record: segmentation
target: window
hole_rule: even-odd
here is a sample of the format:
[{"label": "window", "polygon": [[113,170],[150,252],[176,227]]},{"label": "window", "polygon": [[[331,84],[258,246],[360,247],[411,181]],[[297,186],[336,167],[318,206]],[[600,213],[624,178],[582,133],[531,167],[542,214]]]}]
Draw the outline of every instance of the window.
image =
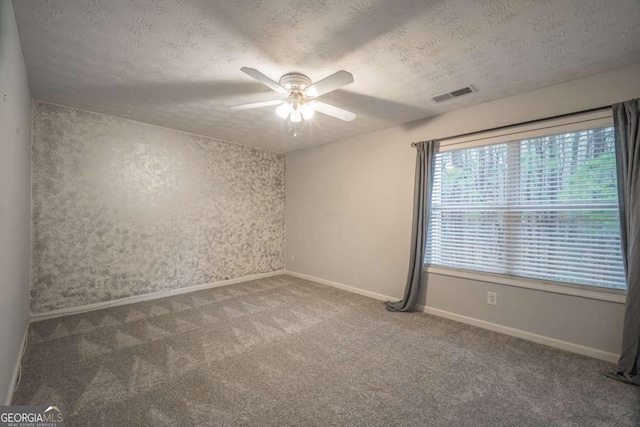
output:
[{"label": "window", "polygon": [[620,243],[614,135],[611,125],[514,141],[441,152],[436,156],[435,177],[431,205],[431,214],[425,263],[432,265],[613,289],[626,289]]}]

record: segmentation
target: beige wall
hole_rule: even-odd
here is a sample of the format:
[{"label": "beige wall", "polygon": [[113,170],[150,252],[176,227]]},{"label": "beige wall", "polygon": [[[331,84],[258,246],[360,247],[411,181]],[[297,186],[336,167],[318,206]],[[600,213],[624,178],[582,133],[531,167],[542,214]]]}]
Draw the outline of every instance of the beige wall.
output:
[{"label": "beige wall", "polygon": [[30,199],[31,149],[31,101],[26,70],[22,54],[12,2],[8,0],[0,0],[0,399],[0,403],[5,402],[5,391],[10,396],[9,390],[19,350],[28,319],[29,283]]},{"label": "beige wall", "polygon": [[[286,265],[289,270],[395,298],[402,296],[408,266],[415,152],[409,145],[412,141],[438,138],[607,105],[640,96],[640,64],[456,111],[431,118],[288,154],[286,186],[287,222]],[[426,306],[612,353],[619,353],[624,304],[431,274],[426,295]],[[486,305],[486,292],[490,290],[499,292],[499,305],[494,307]]]}]

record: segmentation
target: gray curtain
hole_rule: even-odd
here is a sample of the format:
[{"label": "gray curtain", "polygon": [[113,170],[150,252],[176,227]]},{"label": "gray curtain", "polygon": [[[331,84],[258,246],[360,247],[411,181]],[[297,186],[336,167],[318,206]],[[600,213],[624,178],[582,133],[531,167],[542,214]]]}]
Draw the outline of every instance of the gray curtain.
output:
[{"label": "gray curtain", "polygon": [[627,285],[628,286],[624,321],[623,339],[621,353],[616,372],[607,375],[630,384],[640,385],[640,128],[640,99],[635,99],[622,103],[613,105],[613,113],[615,129],[616,158],[617,166],[622,248]]},{"label": "gray curtain", "polygon": [[389,301],[385,302],[387,310],[404,312],[413,310],[419,293],[425,254],[428,224],[430,215],[429,206],[433,184],[437,141],[431,140],[413,144],[417,151],[415,175],[412,232],[409,269],[403,300],[396,302]]}]

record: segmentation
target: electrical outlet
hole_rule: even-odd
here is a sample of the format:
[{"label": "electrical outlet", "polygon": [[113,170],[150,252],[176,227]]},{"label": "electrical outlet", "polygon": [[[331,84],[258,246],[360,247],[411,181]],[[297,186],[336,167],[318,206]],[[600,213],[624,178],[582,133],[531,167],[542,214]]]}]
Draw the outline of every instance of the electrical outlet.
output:
[{"label": "electrical outlet", "polygon": [[290,258],[291,262],[295,262],[295,255],[291,255]]},{"label": "electrical outlet", "polygon": [[497,293],[495,292],[488,292],[487,295],[487,304],[492,305],[497,305]]}]

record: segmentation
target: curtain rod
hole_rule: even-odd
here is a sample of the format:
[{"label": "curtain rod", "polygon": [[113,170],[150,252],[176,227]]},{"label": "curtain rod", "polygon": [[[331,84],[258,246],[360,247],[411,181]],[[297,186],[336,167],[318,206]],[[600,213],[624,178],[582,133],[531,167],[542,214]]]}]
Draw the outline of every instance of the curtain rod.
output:
[{"label": "curtain rod", "polygon": [[[600,107],[583,110],[575,112],[557,115],[518,123],[514,124],[495,127],[482,130],[465,133],[437,139],[440,142],[458,138],[470,136],[483,133],[507,129],[515,127],[527,125],[545,121],[563,118],[581,114],[584,114],[612,108],[612,105],[608,105]],[[418,144],[412,141],[411,146],[414,147]]]}]

